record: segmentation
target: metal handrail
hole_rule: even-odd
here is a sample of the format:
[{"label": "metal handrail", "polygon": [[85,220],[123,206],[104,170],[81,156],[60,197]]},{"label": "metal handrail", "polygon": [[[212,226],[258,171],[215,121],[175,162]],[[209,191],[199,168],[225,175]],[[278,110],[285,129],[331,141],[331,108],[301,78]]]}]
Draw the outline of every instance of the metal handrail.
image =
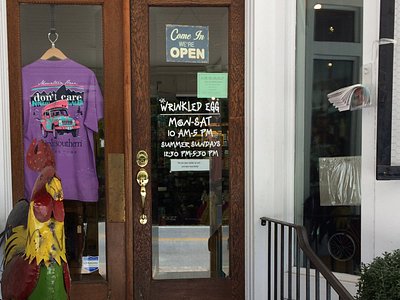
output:
[{"label": "metal handrail", "polygon": [[[264,226],[273,223],[281,225],[281,233],[284,232],[283,226],[294,229],[297,237],[298,246],[309,260],[315,268],[317,274],[321,274],[325,279],[327,283],[327,293],[329,293],[328,297],[330,300],[330,287],[332,287],[338,295],[341,300],[354,300],[353,296],[348,291],[337,278],[318,257],[312,249],[309,243],[306,230],[304,226],[294,224],[270,218],[266,217],[260,217],[261,225]],[[316,288],[318,293],[319,294],[319,275],[316,275]],[[309,278],[307,278],[306,277],[307,293],[307,299],[309,299]],[[275,242],[277,242],[277,234],[278,232],[277,227],[275,224]],[[307,262],[307,269],[306,273],[308,277],[310,272],[310,266]],[[300,265],[299,257],[297,257],[297,270],[300,270],[299,263]],[[268,234],[269,240],[271,237],[271,229],[269,226]],[[289,249],[290,254],[288,259],[291,260],[292,249]],[[289,286],[291,290],[291,276],[289,276]],[[276,282],[278,281],[274,279],[275,289],[277,289]],[[277,256],[277,250],[275,247],[275,260]],[[275,261],[275,271],[277,270],[277,264]],[[299,284],[299,276],[297,276],[297,284]],[[283,293],[283,289],[281,286],[281,294]],[[291,236],[291,231],[289,231],[289,236]],[[297,299],[299,298],[299,294],[297,294]],[[291,270],[289,270],[289,274],[291,274]],[[270,255],[269,257],[269,263],[270,261]],[[318,295],[317,299],[320,299]],[[287,246],[290,248],[291,245]]]}]

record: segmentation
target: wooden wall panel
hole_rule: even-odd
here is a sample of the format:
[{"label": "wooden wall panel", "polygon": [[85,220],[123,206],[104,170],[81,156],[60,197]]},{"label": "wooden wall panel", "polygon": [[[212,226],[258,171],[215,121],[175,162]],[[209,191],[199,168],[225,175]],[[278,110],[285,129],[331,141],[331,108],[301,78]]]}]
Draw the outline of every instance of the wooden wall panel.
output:
[{"label": "wooden wall panel", "polygon": [[106,282],[96,282],[88,284],[83,282],[73,282],[71,289],[71,293],[70,296],[71,300],[80,299],[86,299],[107,300],[109,299],[108,294],[108,287]]}]

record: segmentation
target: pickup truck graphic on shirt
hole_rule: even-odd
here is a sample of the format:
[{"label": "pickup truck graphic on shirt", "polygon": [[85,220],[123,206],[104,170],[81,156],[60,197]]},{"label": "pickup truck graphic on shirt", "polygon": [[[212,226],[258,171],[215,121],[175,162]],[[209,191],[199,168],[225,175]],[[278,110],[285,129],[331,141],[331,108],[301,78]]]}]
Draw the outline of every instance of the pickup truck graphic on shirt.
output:
[{"label": "pickup truck graphic on shirt", "polygon": [[68,113],[68,100],[59,100],[47,105],[43,108],[40,123],[42,135],[44,138],[47,137],[48,133],[52,132],[54,138],[57,138],[58,135],[62,135],[66,133],[71,133],[73,137],[78,136],[80,126],[78,120],[74,120]]}]

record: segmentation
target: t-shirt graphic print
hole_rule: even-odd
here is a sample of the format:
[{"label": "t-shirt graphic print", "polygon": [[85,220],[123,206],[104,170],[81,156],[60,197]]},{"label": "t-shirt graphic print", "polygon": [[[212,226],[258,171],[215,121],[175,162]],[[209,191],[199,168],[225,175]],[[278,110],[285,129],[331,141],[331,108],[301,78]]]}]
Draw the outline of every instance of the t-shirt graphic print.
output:
[{"label": "t-shirt graphic print", "polygon": [[[42,139],[50,145],[55,155],[57,174],[62,180],[65,200],[77,200],[89,202],[94,202],[98,200],[98,182],[94,152],[95,147],[93,133],[98,131],[98,122],[103,116],[103,98],[95,74],[88,68],[70,59],[60,60],[38,60],[22,68],[23,92],[24,130],[24,150],[26,155],[29,146],[33,139]],[[25,195],[29,200],[37,174],[28,168],[25,160]]]}]

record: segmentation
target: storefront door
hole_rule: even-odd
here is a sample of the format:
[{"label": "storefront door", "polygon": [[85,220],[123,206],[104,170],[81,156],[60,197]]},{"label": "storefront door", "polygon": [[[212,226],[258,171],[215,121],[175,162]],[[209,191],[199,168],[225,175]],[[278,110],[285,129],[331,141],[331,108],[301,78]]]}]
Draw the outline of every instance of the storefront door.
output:
[{"label": "storefront door", "polygon": [[229,0],[207,1],[134,0],[131,4],[132,75],[132,202],[127,205],[128,235],[134,237],[127,244],[127,261],[132,268],[128,275],[128,296],[137,299],[244,299],[244,105],[244,38],[243,1]]}]

